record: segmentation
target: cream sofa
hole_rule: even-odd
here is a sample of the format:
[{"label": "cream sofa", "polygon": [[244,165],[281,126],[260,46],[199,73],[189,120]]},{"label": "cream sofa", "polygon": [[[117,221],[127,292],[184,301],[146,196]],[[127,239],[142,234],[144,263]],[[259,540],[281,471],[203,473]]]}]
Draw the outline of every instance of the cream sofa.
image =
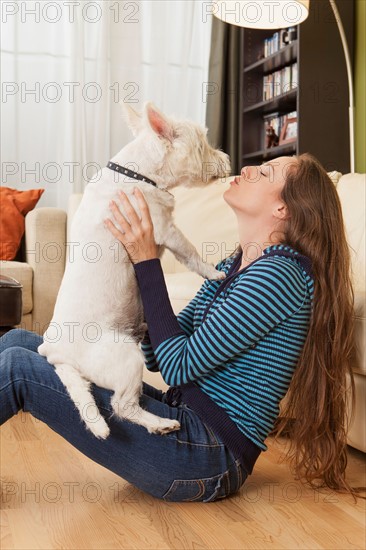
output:
[{"label": "cream sofa", "polygon": [[16,278],[23,286],[22,293],[23,307],[20,327],[43,334],[51,319],[59,287],[63,276],[65,265],[66,239],[66,224],[67,216],[64,211],[56,208],[42,207],[33,210],[27,214],[25,221],[25,246],[24,261],[0,261],[0,274]]},{"label": "cream sofa", "polygon": [[[333,180],[337,187],[342,206],[352,257],[354,275],[357,352],[354,361],[354,372],[356,388],[356,410],[354,420],[348,434],[348,440],[350,445],[366,452],[366,441],[365,432],[366,410],[365,321],[366,310],[365,279],[365,218],[366,174],[349,174],[342,176],[338,183],[337,174],[333,174]],[[237,246],[237,232],[236,219],[231,210],[221,197],[229,182],[225,180],[219,180],[205,189],[177,189],[173,191],[176,198],[175,220],[177,225],[196,247],[205,261],[216,263],[232,252]],[[174,258],[167,250],[163,255],[162,262],[169,294],[174,311],[178,313],[193,297],[203,282],[202,277],[190,272]],[[167,387],[159,373],[150,373],[146,368],[144,377],[147,382],[162,389]],[[74,213],[79,204],[82,195],[72,195],[70,199],[67,223],[69,228]],[[58,227],[57,232],[58,236],[65,235],[65,228]],[[253,259],[258,253],[258,249],[253,245]],[[56,240],[56,235],[49,236],[49,241]],[[65,249],[64,243],[60,242],[60,251]],[[48,237],[39,237],[44,243]],[[55,269],[54,264],[49,265],[50,270]],[[55,223],[59,224],[61,220],[58,216]],[[57,286],[55,278],[52,286]],[[45,287],[45,292],[50,291]]]}]

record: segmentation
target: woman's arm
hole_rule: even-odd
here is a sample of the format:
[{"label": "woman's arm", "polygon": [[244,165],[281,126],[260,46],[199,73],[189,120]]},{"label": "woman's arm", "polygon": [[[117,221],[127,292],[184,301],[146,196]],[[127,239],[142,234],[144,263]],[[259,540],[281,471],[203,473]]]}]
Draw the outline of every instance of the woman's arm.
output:
[{"label": "woman's arm", "polygon": [[[194,328],[193,322],[196,305],[203,291],[210,282],[205,281],[196,295],[179,314],[178,312],[177,320],[180,326],[188,337],[193,334]],[[155,353],[151,344],[149,332],[147,331],[141,343],[141,349],[145,358],[145,364],[148,370],[155,372],[159,372],[159,367],[156,361]],[[215,269],[219,269],[220,264],[218,264]]]}]

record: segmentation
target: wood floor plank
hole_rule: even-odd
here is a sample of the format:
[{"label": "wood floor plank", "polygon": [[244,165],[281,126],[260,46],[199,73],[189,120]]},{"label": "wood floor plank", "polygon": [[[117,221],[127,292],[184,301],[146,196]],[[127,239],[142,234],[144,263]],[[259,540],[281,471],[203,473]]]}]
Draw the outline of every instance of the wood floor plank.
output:
[{"label": "wood floor plank", "polygon": [[[243,546],[243,540],[242,533],[238,536],[230,529],[230,524],[226,522],[227,516],[221,502],[206,503],[205,513],[204,530],[205,535],[204,539],[208,548],[221,550],[224,548],[229,548],[232,550],[240,550]],[[177,504],[176,505],[179,511],[180,517],[185,518],[187,523],[198,533],[202,533],[202,518],[197,512],[197,505],[193,503]],[[217,514],[212,514],[213,509],[217,509]],[[216,515],[220,515],[220,519],[218,522]]]}]

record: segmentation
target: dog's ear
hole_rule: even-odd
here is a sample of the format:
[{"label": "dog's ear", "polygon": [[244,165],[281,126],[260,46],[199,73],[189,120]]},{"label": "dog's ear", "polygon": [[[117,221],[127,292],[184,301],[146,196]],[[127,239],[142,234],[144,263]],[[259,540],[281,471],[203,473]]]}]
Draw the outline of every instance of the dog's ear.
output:
[{"label": "dog's ear", "polygon": [[123,116],[127,124],[135,137],[142,129],[144,125],[143,118],[141,114],[136,111],[128,104],[121,102]]},{"label": "dog's ear", "polygon": [[149,124],[152,129],[160,138],[165,139],[171,142],[174,140],[174,129],[172,123],[149,101],[145,106],[145,112],[147,120]]}]

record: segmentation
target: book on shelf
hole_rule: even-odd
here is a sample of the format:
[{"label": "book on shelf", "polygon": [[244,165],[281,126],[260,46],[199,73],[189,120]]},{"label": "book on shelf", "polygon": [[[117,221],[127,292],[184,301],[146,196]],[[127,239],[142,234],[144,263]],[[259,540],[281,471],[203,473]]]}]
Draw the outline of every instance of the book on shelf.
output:
[{"label": "book on shelf", "polygon": [[274,75],[273,93],[274,97],[280,96],[282,92],[281,89],[281,70],[278,70],[274,72],[273,77]]},{"label": "book on shelf", "polygon": [[271,100],[273,97],[273,74],[269,74],[269,75],[264,76],[263,83],[263,99],[264,101]]},{"label": "book on shelf", "polygon": [[280,35],[277,31],[273,36],[264,40],[264,57],[267,57],[274,54],[275,53],[280,49]]},{"label": "book on shelf", "polygon": [[277,52],[297,38],[297,33],[295,27],[290,27],[275,32],[271,37],[264,39],[263,46],[263,53],[265,58],[270,56]]},{"label": "book on shelf", "polygon": [[297,63],[286,66],[272,73],[263,76],[263,101],[268,101],[280,95],[284,94],[297,87]]},{"label": "book on shelf", "polygon": [[291,89],[291,66],[286,66],[281,69],[281,93],[286,93],[290,91]]},{"label": "book on shelf", "polygon": [[298,66],[297,62],[296,62],[291,65],[291,89],[297,88],[298,86]]}]

